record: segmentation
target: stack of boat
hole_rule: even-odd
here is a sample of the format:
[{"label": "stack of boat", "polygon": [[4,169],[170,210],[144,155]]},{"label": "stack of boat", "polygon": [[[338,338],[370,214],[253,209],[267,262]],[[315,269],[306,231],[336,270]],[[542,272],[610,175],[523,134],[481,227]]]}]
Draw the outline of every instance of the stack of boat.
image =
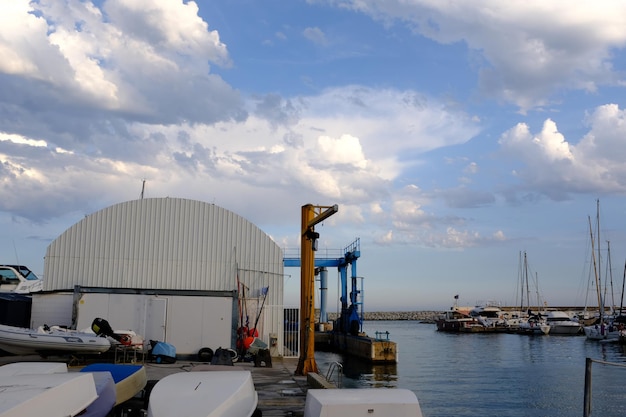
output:
[{"label": "stack of boat", "polygon": [[78,372],[68,372],[67,364],[60,362],[15,362],[0,367],[0,417],[47,416],[60,416],[102,417],[110,415],[115,406],[120,404],[138,394],[146,386],[146,375],[143,366],[104,364],[96,368],[87,367]]}]

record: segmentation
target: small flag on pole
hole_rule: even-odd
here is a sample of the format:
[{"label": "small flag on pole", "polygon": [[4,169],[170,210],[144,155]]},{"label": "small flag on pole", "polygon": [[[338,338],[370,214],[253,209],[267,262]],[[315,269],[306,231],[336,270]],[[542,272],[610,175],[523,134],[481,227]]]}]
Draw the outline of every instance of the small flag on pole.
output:
[{"label": "small flag on pole", "polygon": [[459,295],[458,294],[454,296],[454,299],[459,299]]}]

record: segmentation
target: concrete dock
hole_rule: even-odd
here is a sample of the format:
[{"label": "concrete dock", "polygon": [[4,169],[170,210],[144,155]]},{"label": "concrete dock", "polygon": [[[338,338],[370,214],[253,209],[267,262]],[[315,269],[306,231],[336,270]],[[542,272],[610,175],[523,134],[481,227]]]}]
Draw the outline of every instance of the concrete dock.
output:
[{"label": "concrete dock", "polygon": [[179,361],[173,364],[144,363],[148,380],[158,380],[170,374],[178,372],[190,372],[195,368],[218,367],[222,369],[234,368],[251,371],[253,380],[258,396],[258,407],[262,412],[263,417],[279,417],[290,416],[297,417],[303,415],[308,384],[306,376],[295,376],[298,358],[272,358],[272,367],[255,367],[254,363],[238,362],[232,366],[209,365],[201,362]]}]

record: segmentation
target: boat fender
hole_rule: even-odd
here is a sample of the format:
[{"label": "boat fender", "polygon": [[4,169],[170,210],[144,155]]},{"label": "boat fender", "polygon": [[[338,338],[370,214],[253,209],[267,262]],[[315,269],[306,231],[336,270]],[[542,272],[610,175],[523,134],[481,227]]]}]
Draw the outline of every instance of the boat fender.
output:
[{"label": "boat fender", "polygon": [[214,353],[212,349],[207,347],[204,347],[199,350],[198,355],[198,360],[201,362],[211,362],[214,355]]}]

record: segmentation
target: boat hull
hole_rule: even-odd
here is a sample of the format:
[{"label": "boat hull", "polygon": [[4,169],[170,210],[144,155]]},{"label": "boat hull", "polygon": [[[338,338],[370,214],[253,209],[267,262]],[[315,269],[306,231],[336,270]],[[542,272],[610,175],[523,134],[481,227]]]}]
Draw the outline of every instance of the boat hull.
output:
[{"label": "boat hull", "polygon": [[551,331],[551,326],[543,323],[531,323],[525,322],[527,323],[521,323],[518,327],[517,333],[521,334],[532,335],[548,335]]},{"label": "boat hull", "polygon": [[583,333],[581,325],[572,325],[566,324],[568,325],[558,324],[552,323],[550,329],[550,334],[565,335],[579,335]]},{"label": "boat hull", "polygon": [[111,375],[115,385],[116,396],[116,400],[115,404],[118,405],[130,399],[140,392],[147,385],[147,377],[145,367],[141,365],[113,364],[107,363],[97,363],[88,365],[81,369],[81,372],[102,373],[107,373]]},{"label": "boat hull", "polygon": [[613,329],[609,329],[609,326],[595,325],[593,326],[588,326],[584,327],[584,332],[587,339],[592,340],[604,341],[604,340],[617,342],[620,337],[620,331],[615,328]]},{"label": "boat hull", "polygon": [[50,374],[25,374],[0,377],[0,417],[49,416],[73,416],[78,415],[97,399],[97,393],[93,377],[91,375],[76,373],[54,373]]},{"label": "boat hull", "polygon": [[407,389],[395,389],[391,390],[375,388],[366,388],[362,389],[308,389],[305,404],[304,417],[352,417],[372,415],[379,416],[393,416],[422,417],[423,415],[417,398],[413,392]]},{"label": "boat hull", "polygon": [[183,411],[186,417],[227,417],[231,416],[250,417],[256,409],[258,400],[250,371],[225,371],[201,372],[183,372],[169,375],[157,382],[151,392],[148,405],[147,417],[168,417],[182,415]]},{"label": "boat hull", "polygon": [[61,331],[41,332],[37,330],[10,326],[0,325],[0,349],[4,350],[9,353],[21,355],[26,354],[40,354],[48,352],[102,353],[110,349],[111,344],[106,338],[75,331]]}]

